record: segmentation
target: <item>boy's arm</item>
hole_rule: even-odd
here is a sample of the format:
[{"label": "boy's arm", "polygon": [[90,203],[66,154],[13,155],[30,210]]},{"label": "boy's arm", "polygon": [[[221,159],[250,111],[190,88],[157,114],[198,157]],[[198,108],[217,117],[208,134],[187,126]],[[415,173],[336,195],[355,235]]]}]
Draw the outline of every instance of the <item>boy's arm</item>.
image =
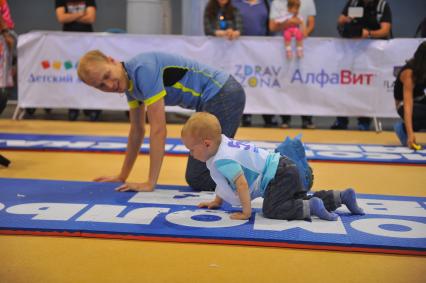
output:
[{"label": "boy's arm", "polygon": [[202,202],[199,204],[198,205],[199,208],[207,207],[209,209],[219,208],[222,204],[223,201],[222,200],[219,196],[216,195],[214,200],[210,202]]},{"label": "boy's arm", "polygon": [[245,220],[250,218],[251,216],[252,209],[251,208],[251,199],[248,184],[246,179],[242,173],[240,176],[236,178],[235,182],[238,194],[241,204],[242,208],[242,212],[238,212],[231,214],[230,218],[236,220]]}]

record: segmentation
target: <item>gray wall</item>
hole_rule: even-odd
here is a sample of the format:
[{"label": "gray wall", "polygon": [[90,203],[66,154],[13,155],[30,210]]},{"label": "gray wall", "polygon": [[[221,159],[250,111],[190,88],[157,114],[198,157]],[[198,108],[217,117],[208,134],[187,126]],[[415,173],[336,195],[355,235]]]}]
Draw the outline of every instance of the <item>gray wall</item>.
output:
[{"label": "gray wall", "polygon": [[[9,0],[12,16],[16,24],[16,30],[19,34],[27,32],[31,30],[61,30],[61,25],[56,21],[54,7],[54,0]],[[412,37],[418,24],[422,18],[426,16],[426,0],[387,0],[391,7],[393,18],[393,32],[395,37]],[[95,26],[95,31],[103,31],[109,28],[117,28],[126,29],[126,0],[97,0],[97,20]],[[315,0],[317,8],[317,25],[313,36],[330,37],[337,36],[336,25],[337,18],[344,6],[347,0]],[[182,0],[171,0],[173,13],[172,22],[172,34],[180,34],[182,31]]]}]

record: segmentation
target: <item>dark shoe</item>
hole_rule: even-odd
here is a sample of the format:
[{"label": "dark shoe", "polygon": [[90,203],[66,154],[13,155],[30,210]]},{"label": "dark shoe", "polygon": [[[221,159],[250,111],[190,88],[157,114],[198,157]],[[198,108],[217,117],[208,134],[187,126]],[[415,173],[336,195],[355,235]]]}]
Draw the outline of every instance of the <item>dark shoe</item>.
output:
[{"label": "dark shoe", "polygon": [[92,110],[91,112],[90,110],[89,118],[90,116],[90,121],[95,122],[93,121],[98,121],[101,113],[101,110]]},{"label": "dark shoe", "polygon": [[10,161],[10,160],[5,157],[1,155],[0,156],[0,165],[5,166],[3,167],[8,167],[11,162]]},{"label": "dark shoe", "polygon": [[310,121],[303,121],[302,124],[302,129],[314,129],[316,128],[315,124],[314,124]]},{"label": "dark shoe", "polygon": [[68,120],[71,121],[76,121],[78,118],[79,114],[79,110],[74,109],[70,109],[68,112]]},{"label": "dark shoe", "polygon": [[36,108],[27,108],[26,107],[25,112],[28,116],[33,116],[36,110]]},{"label": "dark shoe", "polygon": [[242,126],[245,127],[249,127],[252,125],[252,121],[251,117],[252,119],[251,115],[246,115],[246,114],[242,116]]},{"label": "dark shoe", "polygon": [[336,130],[344,130],[348,129],[348,124],[346,123],[342,123],[337,120],[336,120],[332,126],[331,125],[331,129]]},{"label": "dark shoe", "polygon": [[361,122],[363,123],[358,123],[358,130],[363,131],[369,131],[370,129],[370,123],[369,123]]}]

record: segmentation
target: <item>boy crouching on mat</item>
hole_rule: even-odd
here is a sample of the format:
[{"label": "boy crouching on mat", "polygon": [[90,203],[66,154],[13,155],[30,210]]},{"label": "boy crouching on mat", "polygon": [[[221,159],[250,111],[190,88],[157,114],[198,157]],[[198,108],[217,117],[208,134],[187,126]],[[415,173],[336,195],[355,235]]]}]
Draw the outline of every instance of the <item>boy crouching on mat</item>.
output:
[{"label": "boy crouching on mat", "polygon": [[250,218],[252,212],[251,205],[251,200],[258,197],[264,197],[262,210],[264,217],[273,219],[292,220],[310,220],[312,215],[331,221],[337,220],[338,216],[334,211],[344,203],[353,214],[364,215],[363,210],[357,205],[355,192],[352,188],[341,191],[319,191],[311,195],[307,194],[312,185],[312,172],[307,162],[303,145],[298,137],[293,140],[287,138],[273,153],[257,147],[252,144],[231,139],[221,134],[221,128],[219,122],[215,116],[204,112],[197,112],[191,116],[184,126],[181,133],[183,142],[194,158],[206,163],[212,178],[216,183],[216,196],[213,201],[200,203],[198,207],[216,208],[220,207],[223,199],[233,205],[242,205],[242,212],[231,213],[231,219],[238,219],[242,220]]}]

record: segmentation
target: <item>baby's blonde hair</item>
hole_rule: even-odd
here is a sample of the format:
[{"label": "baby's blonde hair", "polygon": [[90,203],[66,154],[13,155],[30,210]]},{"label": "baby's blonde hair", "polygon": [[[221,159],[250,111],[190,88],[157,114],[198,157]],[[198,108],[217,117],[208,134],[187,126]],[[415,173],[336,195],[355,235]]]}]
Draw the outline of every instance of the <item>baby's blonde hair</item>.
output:
[{"label": "baby's blonde hair", "polygon": [[212,140],[215,144],[220,144],[221,140],[221,126],[218,119],[213,115],[209,113],[205,112],[197,112],[192,115],[187,121],[183,127],[181,133],[182,138],[191,137],[196,139],[200,141],[208,139]]},{"label": "baby's blonde hair", "polygon": [[77,72],[79,78],[84,82],[86,82],[87,76],[88,78],[90,72],[90,68],[88,68],[94,64],[103,63],[107,63],[108,61],[108,57],[103,53],[99,50],[91,50],[81,57],[78,65]]}]

